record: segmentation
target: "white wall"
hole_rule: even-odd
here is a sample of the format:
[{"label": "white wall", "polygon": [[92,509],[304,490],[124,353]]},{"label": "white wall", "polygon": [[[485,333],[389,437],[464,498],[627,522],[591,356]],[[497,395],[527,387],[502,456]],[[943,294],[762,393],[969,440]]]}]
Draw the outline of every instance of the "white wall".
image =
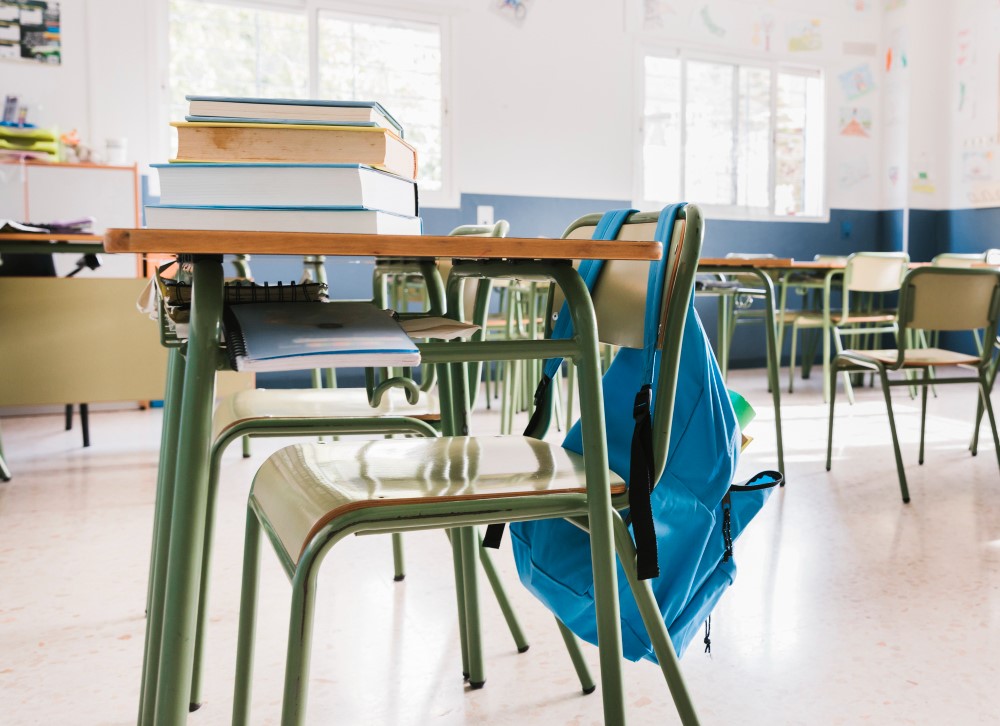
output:
[{"label": "white wall", "polygon": [[[904,206],[971,206],[969,196],[983,191],[998,194],[990,205],[1000,205],[1000,167],[997,162],[997,62],[1000,14],[996,0],[908,0],[765,0],[756,3],[733,0],[534,0],[523,25],[518,27],[490,8],[487,0],[443,0],[435,4],[385,0],[385,6],[440,9],[451,15],[453,28],[452,89],[449,107],[453,122],[453,166],[461,192],[623,199],[632,198],[639,117],[637,62],[640,47],[687,47],[706,52],[821,67],[827,80],[828,205],[835,208],[870,209]],[[19,94],[35,105],[39,122],[75,129],[100,150],[108,137],[128,137],[130,159],[146,164],[166,157],[162,100],[165,0],[78,0],[63,3],[63,65],[57,67],[17,63],[0,63],[0,91]],[[855,108],[872,120],[868,138],[841,135],[841,116]],[[958,32],[969,28],[975,45],[975,71],[957,68]],[[909,64],[896,92],[892,68],[886,72],[886,49],[905,45]],[[841,78],[857,68],[870,74],[875,89],[853,99]],[[789,41],[805,26],[817,28],[821,43],[817,50],[790,50]],[[915,193],[911,177],[927,165],[935,191]],[[956,112],[960,76],[976,103]],[[644,8],[658,13],[663,27],[644,21]],[[969,164],[987,177],[970,179]]]}]

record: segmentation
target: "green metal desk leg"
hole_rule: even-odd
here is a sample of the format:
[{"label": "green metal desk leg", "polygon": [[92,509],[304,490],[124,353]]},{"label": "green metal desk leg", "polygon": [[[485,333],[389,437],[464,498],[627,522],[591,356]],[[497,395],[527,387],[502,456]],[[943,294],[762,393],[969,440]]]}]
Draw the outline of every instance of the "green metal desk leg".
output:
[{"label": "green metal desk leg", "polygon": [[147,623],[138,721],[141,726],[153,725],[162,637],[163,611],[172,510],[174,497],[179,425],[186,362],[180,348],[172,348],[168,355],[168,373],[164,404],[164,411],[154,519],[154,540],[152,545],[147,606]]},{"label": "green metal desk leg", "polygon": [[780,385],[778,372],[779,362],[779,352],[777,348],[773,283],[771,278],[764,270],[756,270],[756,274],[761,281],[765,292],[765,312],[766,342],[768,349],[768,378],[773,400],[777,446],[778,468],[780,472],[785,472],[783,456],[783,444],[780,403]]},{"label": "green metal desk leg", "polygon": [[582,278],[574,271],[557,268],[553,274],[566,296],[572,315],[573,328],[581,350],[577,359],[585,467],[588,496],[592,562],[595,585],[595,603],[598,638],[600,645],[600,663],[604,722],[608,724],[625,724],[621,632],[616,567],[612,535],[612,521],[607,447],[603,427],[605,421],[595,314]]},{"label": "green metal desk leg", "polygon": [[207,500],[209,455],[211,439],[211,424],[222,307],[222,259],[217,256],[200,256],[194,260],[193,289],[187,364],[185,372],[174,499],[171,517],[162,642],[155,714],[156,725],[167,726],[184,723],[189,704]]}]

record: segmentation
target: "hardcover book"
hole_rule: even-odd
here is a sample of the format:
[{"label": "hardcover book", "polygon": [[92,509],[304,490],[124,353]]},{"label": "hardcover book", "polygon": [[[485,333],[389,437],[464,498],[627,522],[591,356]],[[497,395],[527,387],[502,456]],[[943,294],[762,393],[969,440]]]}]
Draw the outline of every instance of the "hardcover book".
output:
[{"label": "hardcover book", "polygon": [[206,123],[174,122],[178,135],[177,161],[204,162],[278,162],[344,164],[363,164],[380,168],[408,179],[415,179],[417,172],[417,151],[391,131],[380,127],[243,123]]},{"label": "hardcover book", "polygon": [[321,122],[355,124],[367,124],[391,129],[401,137],[405,136],[402,127],[381,104],[376,102],[360,101],[230,97],[188,95],[189,114],[194,117],[229,118],[243,120],[254,119],[298,123]]},{"label": "hardcover book", "polygon": [[415,182],[366,166],[357,164],[277,164],[176,163],[151,165],[157,170],[160,182],[160,203],[166,205],[296,207],[359,208],[410,216],[418,215],[417,187]]}]

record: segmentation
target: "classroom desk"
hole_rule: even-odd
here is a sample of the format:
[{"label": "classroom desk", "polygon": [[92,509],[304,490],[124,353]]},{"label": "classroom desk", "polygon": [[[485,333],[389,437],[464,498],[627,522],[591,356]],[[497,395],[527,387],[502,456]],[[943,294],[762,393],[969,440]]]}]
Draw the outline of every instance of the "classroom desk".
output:
[{"label": "classroom desk", "polygon": [[[699,261],[698,272],[751,275],[759,279],[765,302],[764,309],[768,380],[773,402],[774,411],[777,448],[778,470],[784,472],[783,443],[780,404],[780,385],[778,373],[780,366],[780,348],[776,319],[777,315],[774,291],[774,281],[772,275],[779,274],[792,268],[793,260],[785,258],[753,258],[728,257],[724,258],[703,258]],[[720,331],[720,340],[724,333]]]},{"label": "classroom desk", "polygon": [[[193,255],[193,297],[186,357],[177,348],[171,349],[161,451],[176,452],[176,457],[161,456],[154,530],[153,594],[148,615],[139,723],[165,726],[184,723],[188,709],[206,510],[211,421],[216,371],[228,366],[219,344],[223,293],[222,254],[305,254],[338,256],[447,257],[532,264],[532,260],[612,259],[659,260],[663,250],[658,242],[475,237],[360,235],[128,229],[110,229],[105,236],[105,250],[114,253],[160,253]],[[615,577],[610,525],[611,508],[606,448],[587,454],[584,466],[605,493],[594,504],[598,521],[592,524],[595,547],[610,554],[606,561],[594,560],[595,576],[613,584]],[[620,654],[609,648],[601,654],[602,688],[609,688],[608,677],[621,694]],[[496,343],[450,343],[420,345],[428,362],[441,362],[442,347],[497,345]],[[583,315],[594,315],[579,274],[560,272],[589,308]],[[591,376],[600,376],[596,342],[584,361]],[[552,345],[555,341],[539,341],[539,345]]]},{"label": "classroom desk", "polygon": [[23,253],[40,254],[66,252],[70,253],[91,254],[104,252],[103,235],[79,234],[27,233],[0,233],[0,256],[4,253]]}]

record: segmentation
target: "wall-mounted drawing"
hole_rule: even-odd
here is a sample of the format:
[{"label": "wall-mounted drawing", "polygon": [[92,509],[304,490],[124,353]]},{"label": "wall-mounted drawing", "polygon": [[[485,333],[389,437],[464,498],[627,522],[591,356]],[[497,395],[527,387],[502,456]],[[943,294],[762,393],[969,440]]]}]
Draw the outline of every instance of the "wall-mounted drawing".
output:
[{"label": "wall-mounted drawing", "polygon": [[874,90],[875,86],[870,66],[866,63],[855,67],[842,73],[838,76],[844,96],[847,100],[851,100],[861,97]]},{"label": "wall-mounted drawing", "polygon": [[805,52],[818,51],[822,49],[822,21],[814,18],[804,21],[791,23],[787,27],[787,45],[789,52]]},{"label": "wall-mounted drawing", "polygon": [[724,37],[726,34],[726,28],[718,24],[713,18],[712,10],[708,5],[704,5],[700,10],[698,14],[703,25],[708,32],[717,37]]},{"label": "wall-mounted drawing", "polygon": [[864,107],[841,107],[839,111],[839,134],[843,136],[863,138],[870,138],[872,126],[872,116],[871,109]]},{"label": "wall-mounted drawing", "polygon": [[529,7],[534,0],[491,0],[491,7],[503,17],[518,26],[522,25],[526,19],[529,11]]},{"label": "wall-mounted drawing", "polygon": [[962,170],[963,180],[968,182],[991,181],[994,177],[993,170],[995,155],[992,151],[964,151],[962,157]]},{"label": "wall-mounted drawing", "polygon": [[15,2],[8,0],[0,0],[0,59],[25,60],[55,65],[61,63],[61,40],[60,5],[59,1],[25,0]]}]

